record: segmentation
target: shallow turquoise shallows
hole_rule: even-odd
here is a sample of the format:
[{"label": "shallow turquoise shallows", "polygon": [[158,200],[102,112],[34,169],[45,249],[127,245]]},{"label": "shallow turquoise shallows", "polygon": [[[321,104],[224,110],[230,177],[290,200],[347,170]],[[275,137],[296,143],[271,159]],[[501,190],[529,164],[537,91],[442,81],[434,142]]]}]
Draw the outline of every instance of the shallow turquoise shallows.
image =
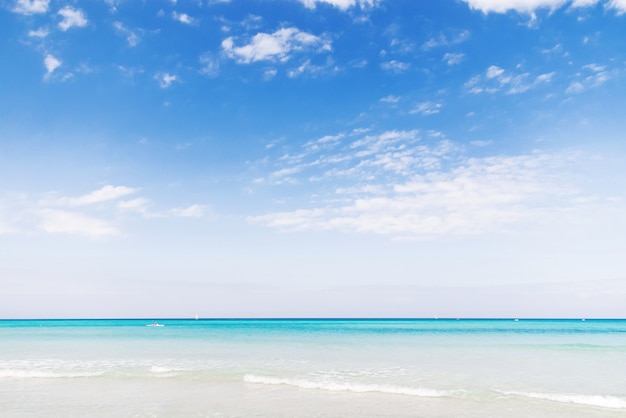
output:
[{"label": "shallow turquoise shallows", "polygon": [[626,320],[472,320],[468,319],[336,320],[222,320],[156,319],[150,319],[142,320],[0,320],[0,409],[2,417],[56,416],[71,417],[145,416],[300,417],[626,417]]}]

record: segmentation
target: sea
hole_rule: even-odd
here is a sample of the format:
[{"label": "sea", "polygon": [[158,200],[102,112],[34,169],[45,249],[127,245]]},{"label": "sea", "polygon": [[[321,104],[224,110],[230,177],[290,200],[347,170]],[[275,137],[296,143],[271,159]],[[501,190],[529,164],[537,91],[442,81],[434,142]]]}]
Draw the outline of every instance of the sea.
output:
[{"label": "sea", "polygon": [[[0,320],[0,416],[5,417],[551,417],[626,417],[626,320],[572,319],[166,319],[140,319],[34,320]],[[149,326],[156,321],[162,326]]]}]

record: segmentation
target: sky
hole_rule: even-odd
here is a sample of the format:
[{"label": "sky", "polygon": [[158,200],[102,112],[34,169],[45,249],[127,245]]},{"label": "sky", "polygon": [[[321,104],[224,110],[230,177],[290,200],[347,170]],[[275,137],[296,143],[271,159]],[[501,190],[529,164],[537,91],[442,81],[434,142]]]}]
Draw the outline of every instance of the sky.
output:
[{"label": "sky", "polygon": [[0,0],[0,318],[140,317],[424,317],[626,317],[626,71],[626,0],[149,0]]}]

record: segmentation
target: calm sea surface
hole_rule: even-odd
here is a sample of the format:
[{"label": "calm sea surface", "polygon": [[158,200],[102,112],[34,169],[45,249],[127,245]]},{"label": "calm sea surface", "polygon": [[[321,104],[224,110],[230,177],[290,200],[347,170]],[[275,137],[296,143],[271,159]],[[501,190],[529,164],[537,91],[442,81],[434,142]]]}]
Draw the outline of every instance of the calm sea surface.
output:
[{"label": "calm sea surface", "polygon": [[59,417],[503,417],[626,417],[626,320],[445,320],[159,320],[160,327],[147,326],[152,320],[0,320],[0,417],[54,416]]}]

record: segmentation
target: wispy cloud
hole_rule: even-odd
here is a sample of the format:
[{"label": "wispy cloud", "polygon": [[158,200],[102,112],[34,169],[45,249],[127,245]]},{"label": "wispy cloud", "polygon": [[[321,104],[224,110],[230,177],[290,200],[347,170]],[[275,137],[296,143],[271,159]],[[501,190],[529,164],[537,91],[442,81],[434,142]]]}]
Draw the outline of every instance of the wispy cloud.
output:
[{"label": "wispy cloud", "polygon": [[121,22],[117,21],[112,24],[117,33],[121,34],[121,35],[126,37],[127,42],[130,47],[134,47],[140,42],[140,37],[133,31],[126,27],[125,27]]},{"label": "wispy cloud", "polygon": [[[521,154],[473,156],[471,148],[455,144],[438,131],[394,130],[378,132],[356,130],[326,136],[308,141],[295,148],[279,149],[275,146],[268,149],[269,157],[259,162],[268,174],[251,182],[250,189],[274,188],[272,196],[295,185],[308,192],[309,200],[276,201],[283,208],[249,217],[247,221],[284,231],[337,230],[388,235],[393,238],[424,239],[443,237],[472,235],[513,234],[534,228],[541,228],[554,222],[566,222],[588,212],[591,204],[609,205],[609,198],[597,196],[581,185],[580,167],[593,165],[596,158],[577,151],[535,151]],[[482,147],[481,154],[488,153],[491,140],[473,141],[473,147]],[[492,74],[495,78],[500,73],[493,68]]]},{"label": "wispy cloud", "polygon": [[380,99],[380,102],[383,103],[388,103],[393,104],[397,103],[402,99],[398,96],[390,95]]},{"label": "wispy cloud", "polygon": [[413,114],[431,115],[439,113],[442,107],[443,107],[442,103],[434,102],[426,101],[428,102],[423,102],[416,105],[414,109],[409,112]]},{"label": "wispy cloud", "polygon": [[605,66],[593,63],[595,64],[588,64],[582,67],[582,71],[577,74],[577,80],[571,82],[566,91],[566,93],[571,94],[580,93],[591,88],[597,87],[603,84],[611,78],[612,74]]},{"label": "wispy cloud", "polygon": [[41,28],[40,29],[34,30],[30,30],[28,34],[29,37],[38,38],[45,38],[49,35],[49,31],[47,29]]},{"label": "wispy cloud", "polygon": [[300,0],[300,2],[308,8],[313,9],[320,3],[327,4],[331,5],[343,11],[344,11],[352,7],[358,6],[362,8],[367,7],[374,7],[380,3],[380,0]]},{"label": "wispy cloud", "polygon": [[62,18],[58,25],[62,31],[66,31],[73,27],[84,27],[87,25],[88,21],[85,14],[82,10],[78,9],[74,9],[69,6],[65,6],[67,7],[62,8],[58,13]]},{"label": "wispy cloud", "polygon": [[57,197],[53,195],[49,195],[39,202],[40,204],[49,205],[73,207],[89,205],[116,200],[139,191],[139,189],[123,186],[106,185],[101,188],[81,196],[73,197]]},{"label": "wispy cloud", "polygon": [[126,200],[122,200],[117,203],[116,207],[122,211],[138,213],[147,218],[153,217],[157,217],[159,216],[148,211],[151,204],[150,200],[142,197],[137,197],[137,198]]},{"label": "wispy cloud", "polygon": [[384,62],[380,64],[381,68],[387,71],[393,72],[396,73],[401,73],[406,71],[410,68],[410,64],[405,62],[394,60],[389,60],[391,61]]},{"label": "wispy cloud", "polygon": [[308,59],[303,62],[297,67],[290,69],[287,73],[288,77],[293,78],[301,76],[306,74],[314,76],[319,74],[337,71],[337,68],[333,66],[332,60],[328,60],[324,65],[317,65],[312,63],[310,59]]},{"label": "wispy cloud", "polygon": [[219,75],[220,71],[220,62],[218,58],[208,51],[200,56],[199,60],[202,66],[199,73],[206,75],[210,77],[215,77]]},{"label": "wispy cloud", "polygon": [[164,220],[183,217],[193,219],[205,218],[210,209],[208,205],[195,203],[185,207],[163,208],[159,209],[149,198],[137,195],[141,189],[124,186],[107,185],[79,196],[61,196],[56,192],[47,192],[38,199],[29,198],[25,195],[15,196],[0,202],[0,234],[14,234],[40,232],[71,235],[93,239],[120,237],[127,235],[125,231],[128,227],[139,220],[159,219]]},{"label": "wispy cloud", "polygon": [[327,52],[331,50],[331,42],[322,38],[307,32],[301,31],[294,27],[280,29],[275,32],[270,34],[261,32],[253,36],[249,43],[241,46],[235,46],[236,37],[229,37],[224,40],[221,45],[224,52],[228,57],[242,64],[248,64],[259,61],[272,61],[285,62],[291,58],[292,54],[306,52]]},{"label": "wispy cloud", "polygon": [[[399,176],[384,179],[365,176],[359,172],[360,187],[339,188],[335,197],[329,196],[323,205],[302,208],[250,217],[249,221],[285,231],[320,230],[339,230],[382,234],[402,238],[426,238],[448,235],[465,235],[507,233],[523,225],[547,223],[562,216],[576,206],[579,192],[573,185],[574,181],[565,174],[578,157],[570,153],[544,153],[538,152],[524,155],[469,158],[457,153],[457,158],[448,158],[446,165],[437,163],[410,170],[395,170]],[[450,146],[438,153],[429,146],[427,152],[440,161],[443,156],[453,157]],[[369,158],[376,162],[387,154],[381,150]]]},{"label": "wispy cloud", "polygon": [[36,14],[42,14],[47,12],[49,6],[50,0],[17,0],[15,6],[12,10],[16,13],[27,15]]},{"label": "wispy cloud", "polygon": [[443,60],[449,65],[456,65],[461,63],[465,57],[465,54],[461,53],[445,53],[443,57]]},{"label": "wispy cloud", "polygon": [[170,210],[171,215],[176,217],[197,218],[201,218],[205,213],[206,207],[202,205],[195,204],[185,208],[175,208]]},{"label": "wispy cloud", "polygon": [[439,34],[438,36],[430,38],[429,40],[422,44],[422,49],[427,50],[438,47],[456,45],[460,43],[464,42],[468,40],[470,36],[470,32],[468,30],[464,30],[459,32],[447,35],[445,34]]},{"label": "wispy cloud", "polygon": [[510,72],[498,66],[493,65],[488,67],[484,74],[472,77],[465,85],[468,92],[473,94],[505,92],[507,94],[519,94],[535,88],[541,85],[549,84],[552,80],[555,72],[541,74],[534,77],[529,72],[517,73]]},{"label": "wispy cloud", "polygon": [[[456,151],[450,142],[440,138],[435,133],[422,133],[417,130],[393,130],[372,134],[358,130],[351,132],[325,136],[319,139],[307,142],[296,153],[286,153],[276,160],[268,176],[262,181],[271,184],[326,181],[330,179],[338,185],[345,181],[349,183],[363,181],[376,178],[382,181],[422,170],[439,166]],[[434,139],[436,143],[428,143]]]},{"label": "wispy cloud", "polygon": [[37,212],[40,219],[39,226],[42,230],[48,233],[61,233],[81,236],[91,238],[102,238],[120,235],[120,231],[113,223],[103,220],[95,218],[79,213],[62,210],[48,209],[43,209]]}]

